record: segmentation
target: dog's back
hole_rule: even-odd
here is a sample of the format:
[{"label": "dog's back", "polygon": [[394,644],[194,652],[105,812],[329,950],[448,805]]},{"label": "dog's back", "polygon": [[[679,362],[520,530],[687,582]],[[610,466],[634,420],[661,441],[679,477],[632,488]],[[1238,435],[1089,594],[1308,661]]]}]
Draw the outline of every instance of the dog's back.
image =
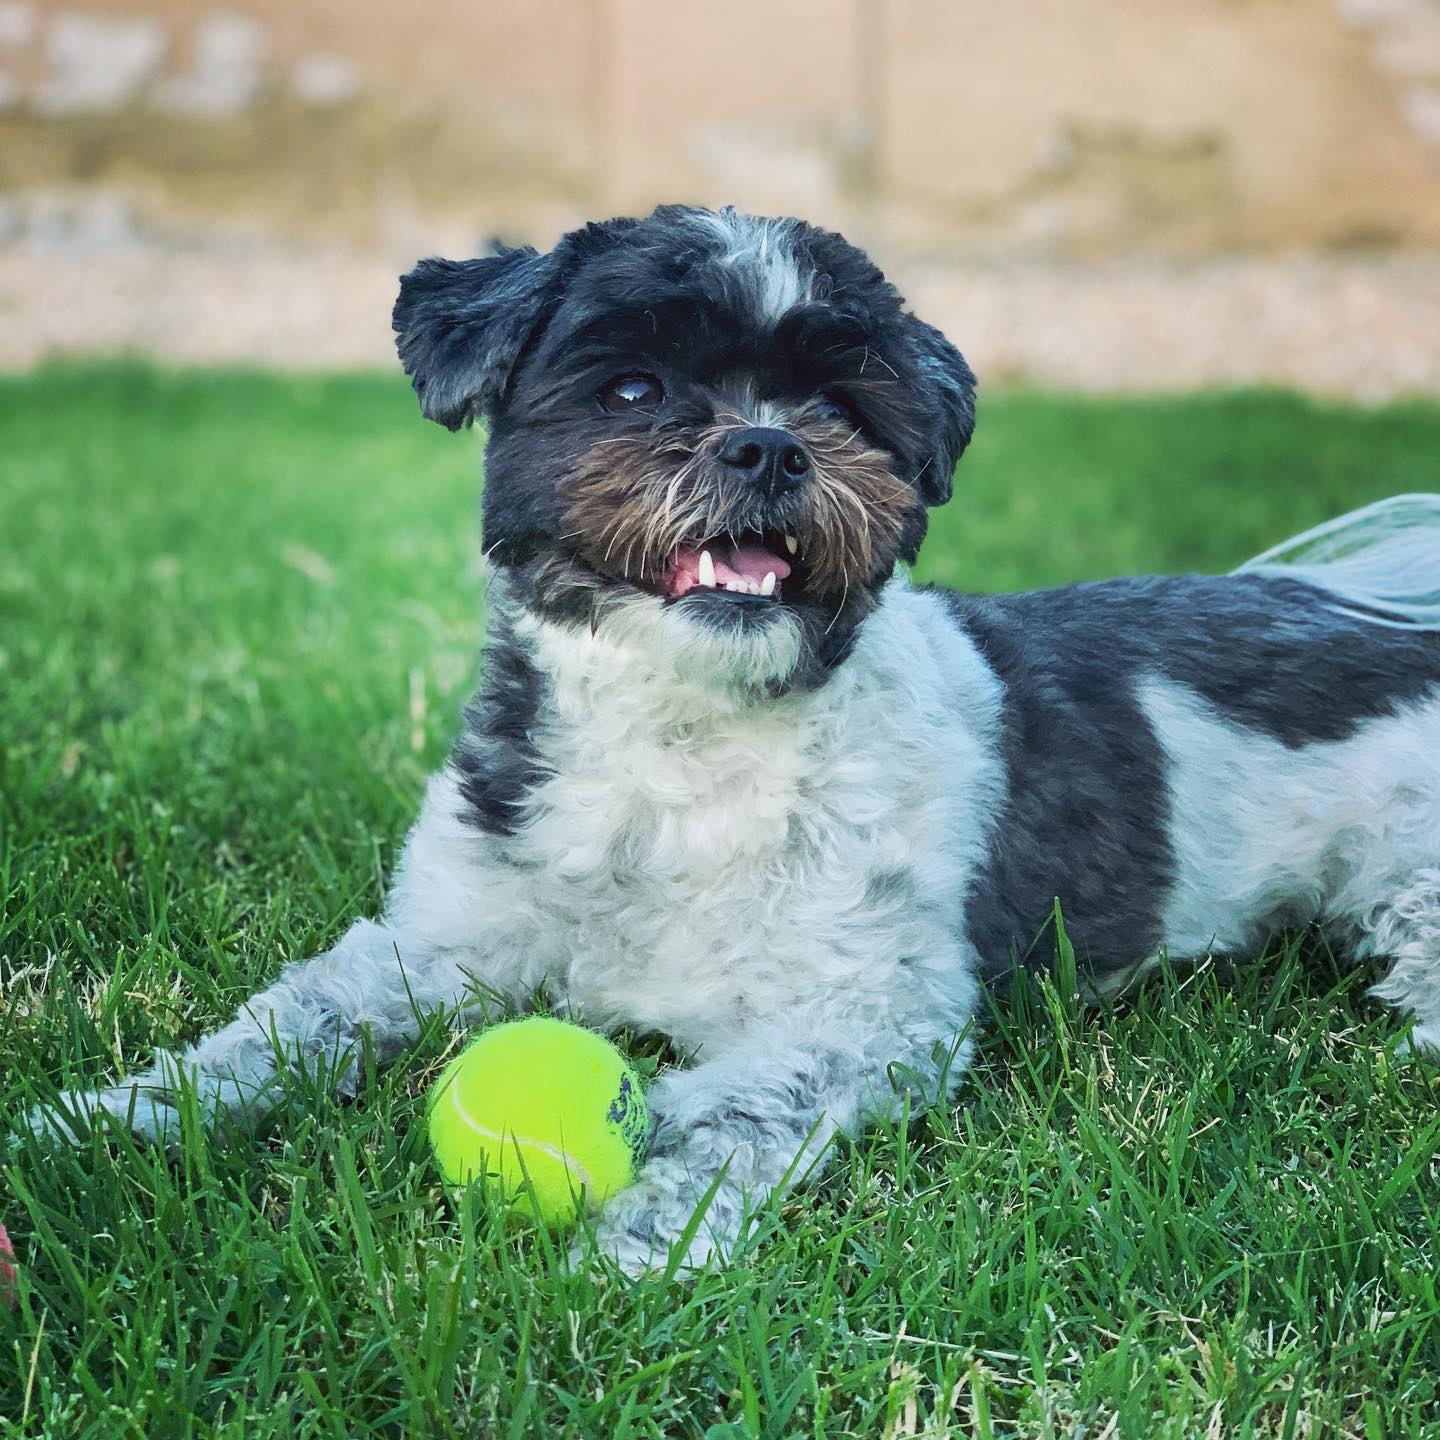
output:
[{"label": "dog's back", "polygon": [[1161,950],[1191,955],[1252,945],[1277,924],[1343,913],[1356,876],[1379,866],[1404,876],[1440,861],[1440,637],[1429,611],[1426,584],[1440,583],[1440,526],[1406,529],[1403,557],[1376,557],[1391,541],[1363,544],[1366,511],[1348,519],[1350,548],[1337,563],[1291,568],[1269,561],[1231,576],[1127,579],[1015,595],[976,597],[935,592],[1006,686],[1002,742],[1008,789],[988,859],[968,900],[968,928],[992,977],[1025,953],[1057,897],[1078,950],[1102,984]]}]

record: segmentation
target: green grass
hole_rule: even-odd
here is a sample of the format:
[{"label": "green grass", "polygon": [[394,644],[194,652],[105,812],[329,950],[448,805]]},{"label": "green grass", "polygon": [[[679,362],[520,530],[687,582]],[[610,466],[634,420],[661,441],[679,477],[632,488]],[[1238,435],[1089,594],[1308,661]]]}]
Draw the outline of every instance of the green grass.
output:
[{"label": "green grass", "polygon": [[[1363,1000],[1363,980],[1292,944],[1234,975],[1163,976],[1112,1010],[1080,1012],[1054,987],[1026,988],[1002,1005],[957,1103],[843,1149],[825,1180],[764,1218],[761,1244],[686,1288],[566,1275],[553,1243],[444,1194],[424,1153],[420,1099],[450,1043],[438,1028],[341,1106],[302,1080],[309,1111],[223,1149],[194,1134],[174,1162],[122,1141],[52,1155],[27,1142],[0,1157],[0,1209],[22,1261],[18,1305],[0,1311],[0,1436],[585,1436],[1240,1436],[1440,1434],[1440,1190],[1435,1076],[1393,1058],[1394,1022]],[[380,901],[386,869],[471,684],[480,629],[475,442],[421,424],[399,379],[175,375],[128,367],[67,367],[0,383],[0,1102],[8,1118],[57,1085],[95,1082],[216,1024],[287,959],[315,949]],[[923,575],[983,589],[1152,569],[1219,568],[1341,508],[1397,491],[1437,486],[1440,409],[1419,404],[1359,413],[1266,393],[1123,401],[988,395],[957,499],[936,521]]]}]

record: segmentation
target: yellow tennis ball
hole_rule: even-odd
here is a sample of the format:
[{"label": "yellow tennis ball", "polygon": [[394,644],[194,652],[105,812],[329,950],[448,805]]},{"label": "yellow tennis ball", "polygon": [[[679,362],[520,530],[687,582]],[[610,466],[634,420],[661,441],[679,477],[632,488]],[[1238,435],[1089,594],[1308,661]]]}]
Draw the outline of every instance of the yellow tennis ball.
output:
[{"label": "yellow tennis ball", "polygon": [[479,1035],[442,1073],[430,1097],[428,1131],[442,1175],[453,1185],[484,1176],[516,1206],[551,1226],[574,1220],[579,1202],[591,1207],[629,1183],[643,1155],[648,1129],[646,1106],[638,1080],[623,1055],[601,1034],[549,1017],[533,1017],[496,1026]]}]

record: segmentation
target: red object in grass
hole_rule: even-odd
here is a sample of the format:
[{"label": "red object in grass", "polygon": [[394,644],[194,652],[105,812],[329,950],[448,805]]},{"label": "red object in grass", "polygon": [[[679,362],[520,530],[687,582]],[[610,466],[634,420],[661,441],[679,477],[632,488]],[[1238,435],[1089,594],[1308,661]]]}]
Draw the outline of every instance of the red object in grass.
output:
[{"label": "red object in grass", "polygon": [[0,1296],[8,1306],[14,1304],[13,1290],[16,1273],[14,1265],[6,1262],[14,1260],[14,1250],[5,1227],[0,1224],[0,1258],[0,1273]]}]

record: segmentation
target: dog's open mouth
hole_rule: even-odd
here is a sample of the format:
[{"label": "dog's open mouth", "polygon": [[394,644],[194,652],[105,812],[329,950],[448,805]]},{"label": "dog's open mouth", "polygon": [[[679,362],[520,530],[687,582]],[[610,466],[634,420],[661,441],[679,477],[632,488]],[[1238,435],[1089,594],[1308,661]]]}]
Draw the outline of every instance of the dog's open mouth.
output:
[{"label": "dog's open mouth", "polygon": [[720,596],[754,597],[778,602],[782,597],[783,582],[795,576],[799,565],[798,544],[794,536],[769,530],[762,532],[746,532],[737,537],[720,536],[698,543],[679,546],[667,572],[658,578],[658,589],[665,598],[674,600],[695,592],[712,592]]}]

